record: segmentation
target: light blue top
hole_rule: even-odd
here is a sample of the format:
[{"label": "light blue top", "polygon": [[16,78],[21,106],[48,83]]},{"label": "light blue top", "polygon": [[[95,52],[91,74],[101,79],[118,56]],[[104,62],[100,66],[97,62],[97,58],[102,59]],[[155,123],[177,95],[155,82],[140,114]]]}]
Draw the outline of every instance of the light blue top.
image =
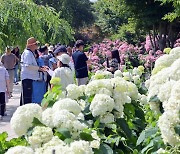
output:
[{"label": "light blue top", "polygon": [[39,80],[39,74],[38,69],[32,69],[31,70],[29,66],[37,66],[37,68],[39,67],[38,66],[35,58],[33,52],[27,49],[25,49],[21,56],[21,80],[27,79],[38,80]]},{"label": "light blue top", "polygon": [[9,80],[9,75],[7,71],[4,66],[0,66],[0,92],[6,92],[6,88],[7,90],[6,85],[6,80]]}]

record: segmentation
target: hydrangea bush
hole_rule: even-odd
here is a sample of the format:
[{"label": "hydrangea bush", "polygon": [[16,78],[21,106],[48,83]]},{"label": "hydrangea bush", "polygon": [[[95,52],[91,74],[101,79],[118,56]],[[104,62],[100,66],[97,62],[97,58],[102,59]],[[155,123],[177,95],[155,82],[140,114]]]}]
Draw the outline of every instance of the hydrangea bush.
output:
[{"label": "hydrangea bush", "polygon": [[[72,84],[67,87],[66,93],[57,95],[56,90],[60,88],[59,84],[53,87],[57,89],[52,92],[49,92],[48,95],[53,97],[50,99],[44,99],[48,102],[43,102],[42,107],[35,104],[29,104],[19,107],[14,114],[11,120],[12,127],[19,137],[24,136],[26,140],[27,144],[21,147],[13,147],[6,152],[22,150],[28,148],[36,154],[56,153],[71,153],[75,154],[107,153],[119,152],[130,153],[139,151],[139,147],[136,146],[136,141],[140,133],[145,127],[144,113],[141,105],[142,103],[143,95],[139,93],[135,80],[133,80],[133,76],[142,75],[143,71],[143,67],[139,67],[132,70],[131,74],[131,79],[127,78],[119,69],[114,75],[108,72],[99,71],[93,76],[87,85],[79,86]],[[20,121],[21,122],[25,120],[21,127]],[[53,79],[54,83],[57,79]],[[50,94],[54,92],[54,96]]]},{"label": "hydrangea bush", "polygon": [[[142,143],[142,145],[146,146],[144,151],[149,149],[149,151],[155,151],[158,149],[157,153],[168,153],[166,154],[175,153],[180,153],[180,131],[179,133],[180,127],[180,47],[176,47],[171,50],[169,54],[166,54],[161,57],[155,62],[155,66],[152,72],[150,79],[146,81],[146,86],[148,89],[148,94],[147,96],[152,112],[156,113],[157,117],[155,122],[153,128],[148,128],[142,132],[139,138],[139,144]],[[148,145],[147,139],[142,136],[151,131],[151,139]],[[151,124],[148,126],[152,126]]]}]

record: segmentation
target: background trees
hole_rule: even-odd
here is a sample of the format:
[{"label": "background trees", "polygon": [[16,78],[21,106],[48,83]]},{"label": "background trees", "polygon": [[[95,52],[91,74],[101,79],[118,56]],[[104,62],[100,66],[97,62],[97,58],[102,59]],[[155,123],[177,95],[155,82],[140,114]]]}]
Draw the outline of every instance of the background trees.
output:
[{"label": "background trees", "polygon": [[64,19],[76,30],[77,30],[85,25],[87,25],[92,23],[94,18],[93,17],[91,6],[91,2],[88,0],[50,0],[52,1],[46,0],[34,0],[35,3],[39,5],[43,5],[45,6],[47,5],[54,8],[56,11],[60,13],[60,17]]},{"label": "background trees", "polygon": [[6,45],[18,45],[22,48],[24,48],[26,43],[27,37],[28,39],[31,35],[32,36],[36,37],[41,43],[51,42],[52,43],[62,42],[60,43],[69,43],[69,41],[73,39],[73,31],[71,27],[66,20],[59,18],[59,15],[54,9],[47,6],[38,5],[29,0],[28,1],[12,0],[0,0],[0,21],[1,19],[0,26],[0,49],[3,50]]},{"label": "background trees", "polygon": [[[180,30],[179,17],[179,5],[178,1],[164,0],[160,1],[150,0],[117,0],[113,1],[105,0],[100,0],[94,4],[95,8],[95,13],[97,16],[96,24],[100,26],[103,32],[105,31],[108,37],[110,35],[111,37],[116,39],[118,38],[132,43],[136,43],[142,41],[145,36],[148,35],[150,36],[152,46],[155,51],[159,47],[162,51],[166,47],[173,47],[174,43],[178,36]],[[163,2],[163,5],[160,3]]]}]

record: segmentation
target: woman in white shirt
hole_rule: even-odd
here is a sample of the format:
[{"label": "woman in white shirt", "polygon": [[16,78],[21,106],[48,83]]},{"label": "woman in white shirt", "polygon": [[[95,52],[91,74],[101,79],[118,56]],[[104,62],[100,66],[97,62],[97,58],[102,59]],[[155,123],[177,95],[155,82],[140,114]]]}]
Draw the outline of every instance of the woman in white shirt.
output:
[{"label": "woman in white shirt", "polygon": [[70,67],[69,64],[70,60],[70,56],[66,54],[62,54],[62,55],[57,57],[58,61],[57,66],[58,64],[58,69],[57,67],[54,71],[53,77],[59,77],[61,80],[60,81],[62,88],[62,90],[66,90],[66,88],[69,84],[73,84],[74,82],[73,72]]}]

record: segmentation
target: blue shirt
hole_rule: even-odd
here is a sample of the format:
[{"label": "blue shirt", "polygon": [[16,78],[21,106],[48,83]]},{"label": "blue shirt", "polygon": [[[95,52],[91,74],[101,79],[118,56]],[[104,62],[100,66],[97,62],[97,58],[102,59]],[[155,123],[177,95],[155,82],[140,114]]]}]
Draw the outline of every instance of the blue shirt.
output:
[{"label": "blue shirt", "polygon": [[86,61],[89,59],[87,57],[83,52],[79,51],[75,51],[72,55],[73,60],[74,62],[74,66],[75,70],[76,78],[83,78],[88,77],[88,70]]},{"label": "blue shirt", "polygon": [[32,70],[27,67],[30,66],[36,66],[38,67],[35,57],[33,53],[33,52],[28,49],[25,49],[21,56],[21,78],[22,80],[26,79],[39,80],[39,74],[38,70]]}]

